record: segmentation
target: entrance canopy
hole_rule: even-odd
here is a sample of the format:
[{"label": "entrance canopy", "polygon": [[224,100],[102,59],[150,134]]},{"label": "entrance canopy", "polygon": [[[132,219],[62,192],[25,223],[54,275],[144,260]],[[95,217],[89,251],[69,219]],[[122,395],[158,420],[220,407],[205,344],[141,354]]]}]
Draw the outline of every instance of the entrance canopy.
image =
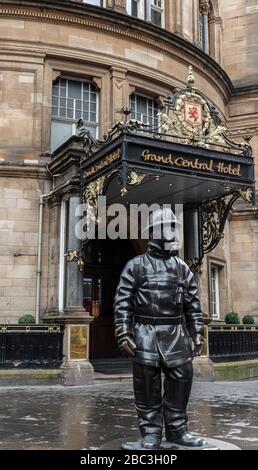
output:
[{"label": "entrance canopy", "polygon": [[188,204],[199,203],[229,194],[237,190],[252,189],[254,184],[254,171],[253,158],[229,152],[225,152],[198,147],[191,145],[184,145],[166,140],[166,135],[159,139],[155,134],[147,136],[140,132],[135,135],[131,133],[125,132],[93,155],[82,164],[82,172],[85,186],[85,190],[89,197],[94,187],[98,193],[107,195],[107,202],[112,203],[124,201],[130,203],[159,203]]}]

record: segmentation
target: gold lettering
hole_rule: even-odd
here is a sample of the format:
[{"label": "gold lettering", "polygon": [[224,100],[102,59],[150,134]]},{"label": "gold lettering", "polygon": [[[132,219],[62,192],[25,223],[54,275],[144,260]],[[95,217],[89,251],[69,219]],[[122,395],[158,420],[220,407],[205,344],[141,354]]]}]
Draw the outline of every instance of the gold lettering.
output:
[{"label": "gold lettering", "polygon": [[149,150],[147,149],[142,152],[141,157],[142,157],[144,161],[149,161],[166,164],[167,165],[173,165],[173,158],[171,154],[170,153],[167,157],[161,155],[151,154]]},{"label": "gold lettering", "polygon": [[175,161],[175,165],[180,166],[178,167],[183,166],[184,159],[181,157],[177,158]]},{"label": "gold lettering", "polygon": [[213,167],[213,160],[210,160],[209,171],[214,172]]},{"label": "gold lettering", "polygon": [[209,171],[213,172],[213,161],[211,160],[209,164],[200,162],[198,158],[197,158],[194,160],[186,160],[181,157],[178,157],[175,161],[175,165],[180,167],[196,169],[205,171]]},{"label": "gold lettering", "polygon": [[98,172],[106,166],[107,166],[113,162],[120,158],[121,154],[121,150],[119,147],[115,152],[109,155],[102,160],[99,164],[95,165],[87,171],[84,172],[84,177],[86,178],[93,175]]},{"label": "gold lettering", "polygon": [[230,175],[241,176],[241,169],[240,165],[234,168],[232,164],[227,165],[223,162],[219,162],[215,165],[212,159],[207,162],[202,162],[197,158],[189,160],[185,158],[181,157],[173,157],[172,153],[167,156],[158,155],[150,153],[150,149],[146,149],[142,152],[141,156],[144,161],[149,161],[157,163],[162,163],[166,165],[174,165],[180,168],[189,168],[195,170],[199,170],[207,172],[214,172],[221,173],[226,175]]},{"label": "gold lettering", "polygon": [[149,155],[150,157],[149,149],[148,151],[147,149],[143,151],[141,157],[142,155],[142,157],[145,161],[149,160]]},{"label": "gold lettering", "polygon": [[233,170],[233,174],[237,176],[241,176],[240,169],[240,164],[238,164],[238,166]]},{"label": "gold lettering", "polygon": [[233,167],[232,164],[227,165],[226,166],[224,162],[219,162],[216,168],[219,173],[232,175],[237,176],[241,176],[240,170],[241,168],[239,163],[237,166],[238,167]]}]

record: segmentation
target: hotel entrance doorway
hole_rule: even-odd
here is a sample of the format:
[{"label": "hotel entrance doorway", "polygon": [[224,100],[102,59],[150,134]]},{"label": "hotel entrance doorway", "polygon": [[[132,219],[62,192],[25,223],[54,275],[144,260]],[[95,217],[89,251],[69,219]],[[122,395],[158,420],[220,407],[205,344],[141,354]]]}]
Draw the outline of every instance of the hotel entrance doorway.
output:
[{"label": "hotel entrance doorway", "polygon": [[89,359],[94,362],[118,358],[122,358],[116,342],[114,332],[114,318],[113,305],[116,288],[118,284],[121,273],[127,261],[136,256],[136,252],[131,242],[127,240],[108,240],[93,240],[88,243],[85,248],[85,255],[84,292],[84,308],[95,318],[90,327]]}]

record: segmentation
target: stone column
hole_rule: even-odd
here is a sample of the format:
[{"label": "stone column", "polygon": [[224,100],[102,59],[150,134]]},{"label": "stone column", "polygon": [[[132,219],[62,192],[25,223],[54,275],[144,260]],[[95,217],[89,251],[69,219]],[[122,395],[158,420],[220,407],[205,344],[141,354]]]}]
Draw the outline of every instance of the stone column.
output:
[{"label": "stone column", "polygon": [[203,17],[203,38],[204,50],[208,55],[210,51],[209,40],[209,19],[210,5],[209,0],[201,0],[200,9],[202,13]]},{"label": "stone column", "polygon": [[[85,310],[82,305],[83,305],[83,275],[78,268],[77,261],[67,262],[66,271],[67,269],[66,282],[66,299],[65,314],[69,315],[78,316],[85,315]],[[81,250],[81,240],[77,238],[75,229],[76,223],[78,223],[80,219],[79,217],[76,217],[75,213],[78,205],[81,204],[81,200],[79,196],[70,196],[69,201],[68,219],[67,221],[68,227],[67,234],[68,232],[67,243],[67,251],[75,251],[79,254]]]},{"label": "stone column", "polygon": [[[195,261],[198,260],[200,255],[199,250],[199,217],[197,208],[187,209],[184,213],[184,240],[185,258],[187,263],[191,266],[195,267]],[[196,282],[199,288],[199,278],[198,274],[196,270],[194,270],[194,274]]]},{"label": "stone column", "polygon": [[184,3],[180,0],[175,0],[175,32],[182,35],[183,31],[183,7],[182,3]]},{"label": "stone column", "polygon": [[221,65],[222,65],[222,37],[221,39],[222,31],[222,18],[220,17],[212,16],[212,18],[210,14],[209,19],[209,31],[210,35],[209,37],[210,41],[209,46],[209,52],[210,56],[214,59]]},{"label": "stone column", "polygon": [[[66,303],[63,316],[60,320],[65,323],[64,342],[63,344],[64,360],[62,367],[62,381],[64,385],[76,385],[90,383],[93,379],[93,369],[89,361],[89,326],[92,320],[88,312],[83,308],[83,273],[79,268],[77,256],[71,262],[67,257],[66,272]],[[71,195],[69,199],[69,205],[67,225],[67,252],[71,251],[80,256],[81,244],[81,240],[77,238],[75,230],[76,226],[80,219],[75,213],[77,207],[81,202],[79,195]]]},{"label": "stone column", "polygon": [[[59,264],[59,247],[58,242],[60,235],[60,219],[61,197],[57,195],[51,198],[48,203],[49,211],[49,230],[48,253],[48,271],[47,284],[48,296],[47,307],[46,311],[42,313],[41,318],[43,321],[48,320],[53,320],[59,317],[58,300]],[[44,210],[46,211],[46,207]]]},{"label": "stone column", "polygon": [[176,20],[175,16],[176,10],[176,2],[174,1],[171,2],[171,0],[165,0],[165,27],[168,31],[173,32],[175,32],[176,28]]},{"label": "stone column", "polygon": [[[192,262],[194,276],[199,290],[200,288],[200,281],[199,283],[200,273],[198,269],[194,269],[196,259],[199,259],[200,254],[200,250],[199,246],[200,242],[199,237],[199,216],[197,208],[194,207],[189,209],[184,213],[185,229],[185,246],[186,260],[190,266]],[[205,343],[202,356],[194,359],[194,370],[195,378],[200,381],[214,381],[215,379],[214,366],[209,357],[208,328],[210,320],[205,312],[203,312],[205,325],[204,334]]]}]

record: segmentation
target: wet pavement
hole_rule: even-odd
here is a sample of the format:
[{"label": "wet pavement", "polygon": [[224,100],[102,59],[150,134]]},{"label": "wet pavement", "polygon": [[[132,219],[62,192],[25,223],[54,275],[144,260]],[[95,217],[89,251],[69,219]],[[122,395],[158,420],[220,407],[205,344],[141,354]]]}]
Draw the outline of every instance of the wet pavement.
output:
[{"label": "wet pavement", "polygon": [[[103,446],[107,447],[108,443],[118,439],[138,439],[137,421],[134,409],[132,382],[105,382],[99,381],[94,386],[64,388],[60,386],[52,387],[46,387],[0,388],[0,449],[97,449]],[[242,382],[194,383],[189,408],[190,430],[206,437],[223,440],[238,446],[243,449],[258,450],[258,381],[246,381]]]}]

